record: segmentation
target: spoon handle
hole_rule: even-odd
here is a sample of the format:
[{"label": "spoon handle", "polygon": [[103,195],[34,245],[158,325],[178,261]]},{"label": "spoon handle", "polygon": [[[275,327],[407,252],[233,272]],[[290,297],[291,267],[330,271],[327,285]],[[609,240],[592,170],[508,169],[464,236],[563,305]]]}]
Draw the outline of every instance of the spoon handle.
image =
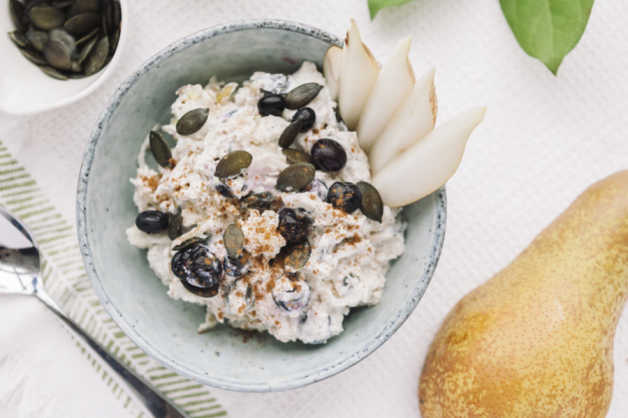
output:
[{"label": "spoon handle", "polygon": [[126,383],[132,387],[145,406],[152,414],[156,418],[185,418],[185,414],[180,411],[177,407],[173,405],[162,396],[151,388],[144,380],[125,367],[106,351],[93,339],[66,316],[50,299],[47,295],[38,292],[37,296],[51,311],[87,343]]}]

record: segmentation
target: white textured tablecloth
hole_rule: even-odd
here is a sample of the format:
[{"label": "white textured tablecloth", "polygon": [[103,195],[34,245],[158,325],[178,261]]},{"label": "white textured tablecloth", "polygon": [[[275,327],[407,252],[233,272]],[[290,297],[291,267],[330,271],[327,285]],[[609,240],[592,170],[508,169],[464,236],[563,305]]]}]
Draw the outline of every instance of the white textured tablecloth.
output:
[{"label": "white textured tablecloth", "polygon": [[[458,1],[450,0],[422,0],[381,12],[374,22],[369,22],[365,0],[250,1],[246,0],[138,0],[130,2],[129,40],[116,73],[96,93],[72,106],[27,118],[0,116],[0,139],[35,178],[64,216],[73,221],[76,179],[88,136],[115,87],[150,55],[177,38],[205,27],[241,19],[282,18],[304,22],[342,35],[351,16],[357,19],[366,42],[382,61],[398,38],[413,35],[412,61],[417,75],[435,65],[440,122],[471,105],[487,104],[487,117],[471,138],[460,170],[448,184],[448,224],[444,249],[433,280],[415,312],[390,341],[364,361],[336,377],[299,390],[269,394],[242,394],[211,390],[232,417],[418,417],[417,382],[428,345],[448,310],[464,295],[507,264],[589,184],[617,170],[628,167],[628,52],[628,2],[598,0],[581,43],[565,60],[556,79],[538,62],[525,55],[516,43],[495,0]],[[6,372],[0,375],[0,417],[102,417],[123,417],[120,403],[100,381],[63,328],[33,302],[4,298],[0,305],[0,365]],[[618,326],[615,348],[615,389],[609,417],[628,417],[628,314],[624,314]],[[19,350],[31,354],[31,360],[3,366],[3,359],[9,359]],[[30,392],[14,391],[20,377]],[[37,325],[15,328],[27,319],[38,321]],[[39,402],[47,404],[46,415],[36,408]]]}]

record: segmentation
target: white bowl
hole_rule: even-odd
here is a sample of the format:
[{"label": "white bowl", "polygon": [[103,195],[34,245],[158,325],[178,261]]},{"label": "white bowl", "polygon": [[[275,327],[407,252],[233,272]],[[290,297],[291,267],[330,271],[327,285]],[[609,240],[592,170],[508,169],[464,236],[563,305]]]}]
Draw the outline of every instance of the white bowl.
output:
[{"label": "white bowl", "polygon": [[96,74],[82,79],[56,80],[46,75],[23,56],[6,34],[15,29],[9,14],[8,0],[0,8],[0,61],[3,65],[0,75],[0,112],[16,115],[25,115],[37,113],[57,108],[75,102],[88,95],[100,86],[115,69],[127,38],[127,0],[117,0],[120,2],[122,19],[120,39],[116,50],[111,60],[105,68]]}]

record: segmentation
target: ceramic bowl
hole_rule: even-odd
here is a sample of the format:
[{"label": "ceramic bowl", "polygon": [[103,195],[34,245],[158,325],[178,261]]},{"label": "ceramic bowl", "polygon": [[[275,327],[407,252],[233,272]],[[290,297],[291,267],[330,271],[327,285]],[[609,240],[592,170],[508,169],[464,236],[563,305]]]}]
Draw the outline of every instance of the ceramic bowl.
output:
[{"label": "ceramic bowl", "polygon": [[85,97],[95,90],[114,72],[127,40],[127,0],[118,0],[120,3],[122,20],[120,38],[115,52],[111,60],[103,70],[89,77],[61,81],[52,78],[44,74],[33,64],[24,58],[17,48],[5,34],[15,29],[9,14],[8,1],[4,2],[0,8],[0,61],[4,65],[0,74],[0,111],[14,115],[29,115],[61,107],[75,102]]},{"label": "ceramic bowl", "polygon": [[344,332],[323,345],[283,344],[264,334],[250,335],[223,325],[204,334],[196,334],[197,327],[204,317],[203,307],[169,299],[164,286],[148,267],[145,252],[128,244],[124,230],[134,222],[137,212],[132,200],[133,190],[129,180],[136,172],[136,157],[145,134],[156,124],[169,121],[169,106],[175,99],[175,89],[187,83],[205,83],[213,75],[223,80],[243,80],[256,71],[292,73],[304,59],[320,64],[328,47],[340,43],[339,39],[318,29],[295,23],[275,20],[228,25],[204,30],[176,42],[153,57],[118,89],[93,132],[80,173],[77,212],[80,244],[86,267],[94,288],[104,306],[121,328],[139,347],[171,369],[205,384],[229,390],[248,391],[272,391],[300,387],[333,375],[357,363],[390,338],[414,309],[427,287],[438,260],[445,233],[446,207],[445,191],[441,190],[404,209],[403,216],[408,223],[405,254],[394,262],[387,276],[386,287],[379,305],[355,310],[344,320]]}]

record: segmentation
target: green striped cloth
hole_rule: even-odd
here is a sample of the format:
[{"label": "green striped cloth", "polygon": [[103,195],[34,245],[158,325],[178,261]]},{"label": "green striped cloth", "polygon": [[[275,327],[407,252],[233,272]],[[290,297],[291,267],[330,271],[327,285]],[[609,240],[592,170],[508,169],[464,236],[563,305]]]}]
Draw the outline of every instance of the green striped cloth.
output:
[{"label": "green striped cloth", "polygon": [[[194,418],[206,418],[227,416],[226,412],[206,387],[181,376],[162,366],[149,357],[124,334],[108,315],[93,292],[80,255],[75,229],[55,208],[44,195],[34,180],[12,156],[0,141],[0,205],[27,224],[40,248],[42,256],[42,277],[50,294],[68,315],[119,360],[151,382],[155,387]],[[146,417],[130,390],[118,384],[101,362],[81,341],[75,340],[81,351],[114,394],[133,416]]]}]

